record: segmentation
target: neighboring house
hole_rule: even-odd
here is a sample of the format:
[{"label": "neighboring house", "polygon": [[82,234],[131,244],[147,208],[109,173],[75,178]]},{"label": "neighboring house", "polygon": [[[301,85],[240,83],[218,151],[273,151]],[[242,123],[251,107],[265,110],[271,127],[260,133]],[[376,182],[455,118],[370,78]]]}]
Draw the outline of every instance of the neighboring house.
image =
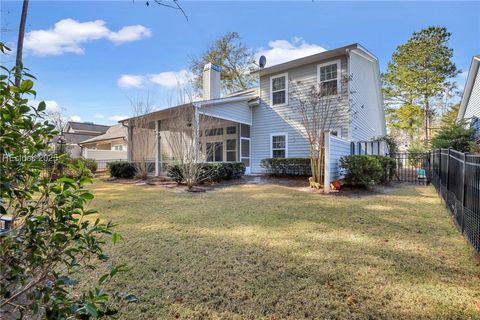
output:
[{"label": "neighboring house", "polygon": [[78,144],[81,148],[82,158],[93,159],[97,161],[98,170],[106,169],[106,164],[108,161],[119,160],[127,160],[127,129],[121,124],[117,124],[110,127],[105,133],[81,142]]},{"label": "neighboring house", "polygon": [[80,147],[84,150],[100,150],[123,151],[127,151],[127,143],[126,139],[127,133],[127,129],[121,124],[117,124],[110,127],[105,133],[86,140],[79,143]]},{"label": "neighboring house", "polygon": [[479,71],[480,63],[480,54],[473,57],[472,61],[466,82],[462,98],[458,115],[458,120],[464,119],[473,127],[477,129],[477,138],[480,139],[480,75]]},{"label": "neighboring house", "polygon": [[[201,127],[207,117],[219,119],[218,128],[204,133],[201,129],[196,138],[201,142],[201,150],[216,149],[207,161],[240,161],[245,163],[248,173],[262,173],[261,159],[275,157],[309,157],[309,146],[300,116],[295,110],[292,99],[289,99],[289,83],[293,81],[301,81],[306,87],[317,84],[330,89],[339,100],[341,123],[334,131],[337,136],[331,143],[342,142],[342,147],[338,149],[336,157],[350,153],[350,141],[366,141],[386,135],[383,100],[381,89],[378,59],[358,43],[254,71],[259,77],[259,87],[221,97],[220,68],[209,63],[204,67],[203,100],[153,112],[147,115],[150,121],[149,128],[153,142],[148,147],[149,158],[155,162],[156,174],[161,174],[162,163],[170,157],[166,141],[174,113],[180,110],[191,108],[195,110],[193,118]],[[135,117],[121,121],[129,128],[129,160],[138,161],[135,149],[139,146],[133,126]]]},{"label": "neighboring house", "polygon": [[69,121],[65,127],[62,133],[67,152],[69,152],[72,157],[81,157],[81,148],[79,145],[80,142],[90,139],[103,134],[108,130],[109,126],[103,125],[95,124],[91,122],[77,122]]}]

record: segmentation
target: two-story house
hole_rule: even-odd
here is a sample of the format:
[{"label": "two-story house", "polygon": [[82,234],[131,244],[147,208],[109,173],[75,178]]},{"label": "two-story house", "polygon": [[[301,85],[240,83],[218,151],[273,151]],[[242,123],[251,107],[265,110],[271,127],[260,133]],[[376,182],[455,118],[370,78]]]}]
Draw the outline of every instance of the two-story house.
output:
[{"label": "two-story house", "polygon": [[480,67],[480,54],[473,57],[466,82],[462,98],[458,115],[458,120],[465,120],[468,124],[476,129],[477,135],[477,139],[480,139],[480,75],[479,71]]},{"label": "two-story house", "polygon": [[[146,140],[145,135],[135,134],[135,117],[121,121],[128,128],[129,160],[137,162],[139,157],[148,158],[155,163],[155,174],[162,174],[162,164],[171,159],[168,130],[172,130],[172,123],[182,111],[192,113],[192,125],[199,124],[194,137],[200,144],[200,152],[207,150],[215,150],[206,156],[206,161],[240,161],[245,163],[248,173],[262,173],[261,160],[267,158],[309,157],[309,145],[291,94],[290,83],[301,83],[305,88],[317,85],[328,90],[331,95],[335,95],[338,110],[339,124],[332,132],[346,141],[368,141],[386,134],[384,112],[378,60],[375,56],[359,44],[353,44],[269,67],[261,68],[255,71],[259,78],[259,87],[221,97],[220,68],[211,64],[205,65],[203,79],[203,100],[156,111],[147,115],[149,126],[142,131],[150,130],[151,143],[146,147],[138,147]],[[216,128],[203,130],[201,124],[212,118],[217,119]]]}]

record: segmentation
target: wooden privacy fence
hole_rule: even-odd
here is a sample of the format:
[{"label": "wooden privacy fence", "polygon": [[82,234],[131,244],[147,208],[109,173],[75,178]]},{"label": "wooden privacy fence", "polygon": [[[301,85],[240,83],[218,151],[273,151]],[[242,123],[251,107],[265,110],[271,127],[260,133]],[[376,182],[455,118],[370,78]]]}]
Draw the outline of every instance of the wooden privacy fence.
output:
[{"label": "wooden privacy fence", "polygon": [[459,229],[465,237],[473,246],[477,252],[480,253],[480,155],[472,155],[460,152],[450,149],[439,149],[428,154],[429,175],[429,179],[436,188],[453,217]]}]

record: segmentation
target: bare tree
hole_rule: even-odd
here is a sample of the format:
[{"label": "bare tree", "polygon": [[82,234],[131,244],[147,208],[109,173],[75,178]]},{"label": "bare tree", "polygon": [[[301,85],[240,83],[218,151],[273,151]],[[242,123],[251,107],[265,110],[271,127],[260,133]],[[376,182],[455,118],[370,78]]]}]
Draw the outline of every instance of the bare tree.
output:
[{"label": "bare tree", "polygon": [[155,123],[150,119],[149,115],[154,109],[153,105],[148,94],[144,99],[138,98],[135,100],[130,99],[130,101],[134,118],[129,120],[129,125],[132,131],[131,135],[132,141],[130,145],[132,157],[132,161],[136,168],[138,176],[142,179],[146,179],[148,175],[151,164],[154,157],[156,136],[155,138]]},{"label": "bare tree", "polygon": [[172,109],[164,128],[166,131],[164,135],[169,154],[178,169],[176,180],[185,183],[190,191],[202,181],[208,180],[213,176],[213,171],[211,167],[205,166],[205,162],[214,161],[214,155],[218,150],[218,145],[209,141],[208,136],[215,136],[215,130],[219,130],[221,120],[204,114],[202,108],[197,109],[191,104],[186,106]]},{"label": "bare tree", "polygon": [[48,121],[49,122],[54,126],[56,131],[60,134],[63,132],[68,121],[68,119],[65,114],[66,110],[64,107],[60,107],[58,110],[50,111],[46,111],[46,117]]},{"label": "bare tree", "polygon": [[311,176],[309,179],[311,188],[319,188],[323,185],[325,161],[325,136],[326,132],[339,129],[345,118],[344,115],[347,111],[345,107],[342,107],[342,96],[336,94],[332,95],[319,85],[309,85],[300,81],[292,82],[288,85],[291,88],[290,95],[292,99],[292,107],[295,111],[300,119],[300,125],[302,126],[309,144],[310,152]]}]

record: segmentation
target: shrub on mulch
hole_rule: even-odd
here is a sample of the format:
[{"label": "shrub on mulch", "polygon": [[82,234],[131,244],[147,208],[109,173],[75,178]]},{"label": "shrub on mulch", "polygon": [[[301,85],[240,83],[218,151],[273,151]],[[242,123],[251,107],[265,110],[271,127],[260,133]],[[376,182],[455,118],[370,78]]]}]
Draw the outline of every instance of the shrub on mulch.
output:
[{"label": "shrub on mulch", "polygon": [[[246,168],[244,163],[240,162],[219,162],[215,163],[204,163],[200,164],[200,171],[199,178],[197,183],[208,182],[218,182],[222,180],[226,180],[235,179],[241,178],[244,174]],[[178,183],[184,183],[184,178],[182,173],[183,171],[180,164],[176,164],[167,166],[167,175],[171,178]]]}]

